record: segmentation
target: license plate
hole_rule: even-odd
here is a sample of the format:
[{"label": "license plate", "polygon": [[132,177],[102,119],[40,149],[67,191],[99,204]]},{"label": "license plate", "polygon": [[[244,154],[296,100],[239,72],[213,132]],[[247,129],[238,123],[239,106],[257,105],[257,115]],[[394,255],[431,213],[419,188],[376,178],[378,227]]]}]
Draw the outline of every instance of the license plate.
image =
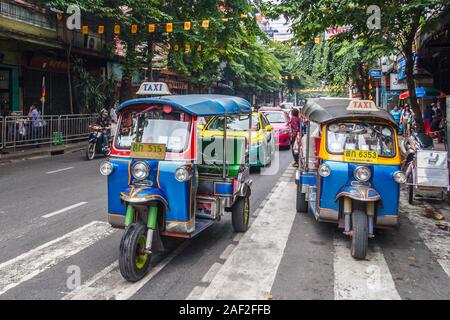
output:
[{"label": "license plate", "polygon": [[136,158],[140,158],[160,160],[164,160],[165,158],[166,150],[166,146],[165,144],[143,143],[132,143],[131,148],[131,157]]},{"label": "license plate", "polygon": [[378,157],[378,155],[376,151],[363,150],[345,150],[344,153],[344,161],[347,162],[371,163],[377,163]]}]

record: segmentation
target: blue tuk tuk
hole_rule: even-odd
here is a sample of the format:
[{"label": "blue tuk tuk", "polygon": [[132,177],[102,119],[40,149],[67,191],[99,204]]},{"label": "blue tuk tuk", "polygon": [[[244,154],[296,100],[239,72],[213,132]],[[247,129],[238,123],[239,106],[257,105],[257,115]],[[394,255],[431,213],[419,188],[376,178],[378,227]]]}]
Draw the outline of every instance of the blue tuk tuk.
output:
[{"label": "blue tuk tuk", "polygon": [[301,112],[307,121],[307,131],[299,138],[301,159],[299,168],[296,173],[297,193],[297,212],[306,212],[310,209],[318,221],[332,222],[344,229],[344,234],[352,237],[351,250],[352,257],[363,260],[367,255],[368,239],[374,237],[374,227],[387,228],[396,226],[398,222],[398,209],[400,184],[406,182],[406,176],[400,169],[401,159],[397,134],[397,125],[391,115],[384,110],[377,108],[373,101],[337,98],[310,99]]},{"label": "blue tuk tuk", "polygon": [[[249,223],[251,183],[249,172],[249,137],[227,137],[227,119],[234,117],[247,118],[250,131],[251,125],[251,107],[249,102],[242,98],[222,95],[174,95],[155,98],[142,98],[126,101],[117,108],[118,124],[109,158],[100,165],[100,172],[107,177],[108,189],[108,221],[115,228],[125,228],[120,245],[119,263],[121,275],[129,281],[134,282],[144,277],[149,268],[152,252],[160,248],[161,236],[192,238],[220,219],[224,212],[231,212],[232,224],[235,232],[246,232]],[[223,119],[223,130],[210,137],[202,137],[197,124],[198,117],[206,117],[220,115]]]}]

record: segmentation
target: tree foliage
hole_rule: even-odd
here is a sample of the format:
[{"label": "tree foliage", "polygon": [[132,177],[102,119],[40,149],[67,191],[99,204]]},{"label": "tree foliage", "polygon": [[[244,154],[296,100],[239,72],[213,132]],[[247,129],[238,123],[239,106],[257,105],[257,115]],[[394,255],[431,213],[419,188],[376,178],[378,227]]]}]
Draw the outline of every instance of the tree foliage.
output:
[{"label": "tree foliage", "polygon": [[[394,0],[390,1],[378,0],[358,0],[344,1],[322,0],[281,0],[276,2],[266,4],[265,8],[269,14],[274,16],[283,15],[290,18],[293,23],[292,27],[299,41],[311,41],[313,37],[323,32],[329,27],[342,26],[351,26],[351,30],[336,37],[337,42],[345,40],[356,44],[358,48],[362,48],[363,57],[368,59],[391,50],[400,53],[405,57],[406,65],[407,82],[412,106],[416,114],[420,130],[422,123],[420,110],[416,99],[413,75],[414,58],[413,45],[415,36],[419,29],[426,30],[432,27],[438,15],[449,5],[447,0],[426,0],[414,1]],[[373,17],[367,14],[367,8],[374,5],[379,6],[381,15],[381,29],[373,29],[368,27],[368,19]]]}]

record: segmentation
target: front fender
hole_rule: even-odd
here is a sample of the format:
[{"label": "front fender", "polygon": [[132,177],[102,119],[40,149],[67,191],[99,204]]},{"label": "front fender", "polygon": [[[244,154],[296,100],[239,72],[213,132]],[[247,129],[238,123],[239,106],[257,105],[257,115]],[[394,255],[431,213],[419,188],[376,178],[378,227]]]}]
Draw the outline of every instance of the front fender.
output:
[{"label": "front fender", "polygon": [[339,192],[335,197],[335,201],[342,197],[347,197],[355,200],[368,202],[377,201],[381,199],[380,194],[376,190],[369,186],[361,185],[356,186],[352,185],[348,185],[341,188]]},{"label": "front fender", "polygon": [[120,193],[120,198],[125,202],[132,204],[139,204],[143,205],[149,202],[153,201],[157,201],[161,203],[165,206],[167,211],[169,211],[169,205],[167,200],[165,196],[161,190],[157,188],[151,187],[135,187],[131,186],[124,191]]}]

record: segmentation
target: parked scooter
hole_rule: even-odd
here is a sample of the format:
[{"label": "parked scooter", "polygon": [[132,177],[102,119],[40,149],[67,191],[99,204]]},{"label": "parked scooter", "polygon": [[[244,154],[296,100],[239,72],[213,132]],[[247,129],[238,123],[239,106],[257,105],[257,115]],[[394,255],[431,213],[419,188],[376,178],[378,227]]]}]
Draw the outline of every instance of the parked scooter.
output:
[{"label": "parked scooter", "polygon": [[93,130],[89,135],[88,144],[86,152],[86,156],[87,160],[92,160],[94,159],[96,155],[102,154],[105,156],[109,156],[110,152],[110,147],[104,148],[103,145],[103,135],[106,134],[105,129],[97,125],[90,125],[92,126],[88,126]]}]

